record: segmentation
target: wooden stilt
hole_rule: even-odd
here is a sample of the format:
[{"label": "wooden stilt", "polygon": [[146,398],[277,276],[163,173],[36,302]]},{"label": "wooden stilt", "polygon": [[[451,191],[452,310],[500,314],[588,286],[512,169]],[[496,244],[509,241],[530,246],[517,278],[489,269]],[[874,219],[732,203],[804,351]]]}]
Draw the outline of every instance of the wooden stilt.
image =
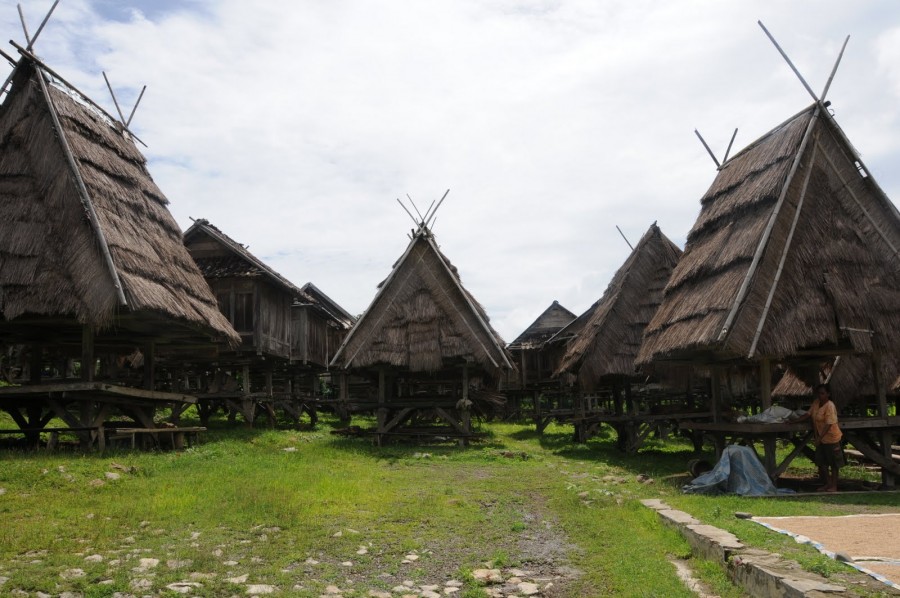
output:
[{"label": "wooden stilt", "polygon": [[[886,388],[886,382],[882,374],[881,361],[881,354],[877,350],[872,353],[872,361],[873,379],[876,389],[879,413],[879,416],[886,419],[889,415]],[[883,430],[880,435],[882,454],[887,462],[892,461],[892,447],[893,435],[890,430]],[[893,489],[896,484],[896,475],[883,466],[882,469],[882,483],[885,488]]]},{"label": "wooden stilt", "polygon": [[143,348],[144,358],[144,369],[143,384],[144,388],[151,390],[155,390],[155,343],[150,342]]},{"label": "wooden stilt", "polygon": [[81,373],[81,379],[84,381],[93,381],[94,377],[95,362],[94,355],[94,330],[88,323],[82,327]]}]

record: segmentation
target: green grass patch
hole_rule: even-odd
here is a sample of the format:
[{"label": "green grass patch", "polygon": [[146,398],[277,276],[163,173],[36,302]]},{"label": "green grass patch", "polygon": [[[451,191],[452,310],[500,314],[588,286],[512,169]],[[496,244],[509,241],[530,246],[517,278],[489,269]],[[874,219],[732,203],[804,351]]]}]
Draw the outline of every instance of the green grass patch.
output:
[{"label": "green grass patch", "polygon": [[[618,453],[613,435],[602,434],[586,444],[572,444],[570,427],[552,425],[540,436],[529,425],[484,423],[485,440],[465,449],[449,443],[426,446],[399,443],[377,448],[366,438],[341,438],[328,433],[338,423],[327,418],[314,431],[252,429],[215,422],[197,446],[181,452],[112,451],[102,455],[66,450],[54,452],[0,451],[0,580],[0,593],[71,591],[98,598],[116,593],[174,595],[167,585],[182,582],[196,583],[191,596],[242,595],[250,583],[274,585],[284,595],[317,596],[335,584],[348,596],[366,596],[370,590],[388,591],[404,582],[438,585],[454,580],[462,584],[458,596],[486,596],[472,572],[483,568],[518,569],[564,596],[690,596],[669,560],[690,558],[689,545],[638,500],[658,497],[710,524],[730,530],[746,543],[794,557],[808,568],[828,575],[844,567],[787,538],[733,517],[736,510],[771,515],[898,510],[887,497],[857,495],[813,500],[691,496],[680,494],[687,461],[695,456],[687,442],[651,440],[637,456]],[[720,596],[738,595],[716,565],[690,560],[700,578]]]}]

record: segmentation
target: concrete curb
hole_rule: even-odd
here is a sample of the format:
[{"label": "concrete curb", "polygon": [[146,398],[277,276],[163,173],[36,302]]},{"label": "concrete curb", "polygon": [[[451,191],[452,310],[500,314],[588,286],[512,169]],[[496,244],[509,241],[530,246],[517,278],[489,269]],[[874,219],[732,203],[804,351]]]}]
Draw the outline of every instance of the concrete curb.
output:
[{"label": "concrete curb", "polygon": [[656,511],[663,523],[679,531],[690,544],[695,555],[721,564],[735,584],[741,586],[748,595],[763,598],[781,597],[790,598],[811,598],[823,596],[856,596],[844,587],[830,583],[826,578],[803,570],[799,564],[775,554],[745,546],[730,532],[702,523],[683,511],[674,510],[658,499],[641,500],[643,505]]}]

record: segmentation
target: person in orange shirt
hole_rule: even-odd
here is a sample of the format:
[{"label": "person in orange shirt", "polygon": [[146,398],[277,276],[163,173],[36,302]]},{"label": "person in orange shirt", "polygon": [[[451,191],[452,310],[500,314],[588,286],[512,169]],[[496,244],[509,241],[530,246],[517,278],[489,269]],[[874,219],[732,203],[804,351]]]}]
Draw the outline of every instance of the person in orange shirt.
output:
[{"label": "person in orange shirt", "polygon": [[826,384],[818,384],[814,390],[815,398],[808,412],[801,420],[808,419],[812,420],[815,443],[815,458],[819,471],[819,475],[825,484],[817,491],[836,492],[840,468],[844,465],[843,451],[841,445],[842,433],[839,426],[836,407],[830,396],[830,387]]}]

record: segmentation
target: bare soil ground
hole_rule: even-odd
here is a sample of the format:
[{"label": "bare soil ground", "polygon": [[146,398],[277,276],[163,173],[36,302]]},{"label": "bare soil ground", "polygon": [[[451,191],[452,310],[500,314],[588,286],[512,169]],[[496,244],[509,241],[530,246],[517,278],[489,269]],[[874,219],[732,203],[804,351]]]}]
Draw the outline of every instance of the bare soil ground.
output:
[{"label": "bare soil ground", "polygon": [[786,531],[799,536],[804,536],[828,551],[849,556],[855,564],[882,575],[900,588],[900,513],[818,517],[814,516],[784,517],[755,517],[754,521],[766,523],[776,529]]}]

